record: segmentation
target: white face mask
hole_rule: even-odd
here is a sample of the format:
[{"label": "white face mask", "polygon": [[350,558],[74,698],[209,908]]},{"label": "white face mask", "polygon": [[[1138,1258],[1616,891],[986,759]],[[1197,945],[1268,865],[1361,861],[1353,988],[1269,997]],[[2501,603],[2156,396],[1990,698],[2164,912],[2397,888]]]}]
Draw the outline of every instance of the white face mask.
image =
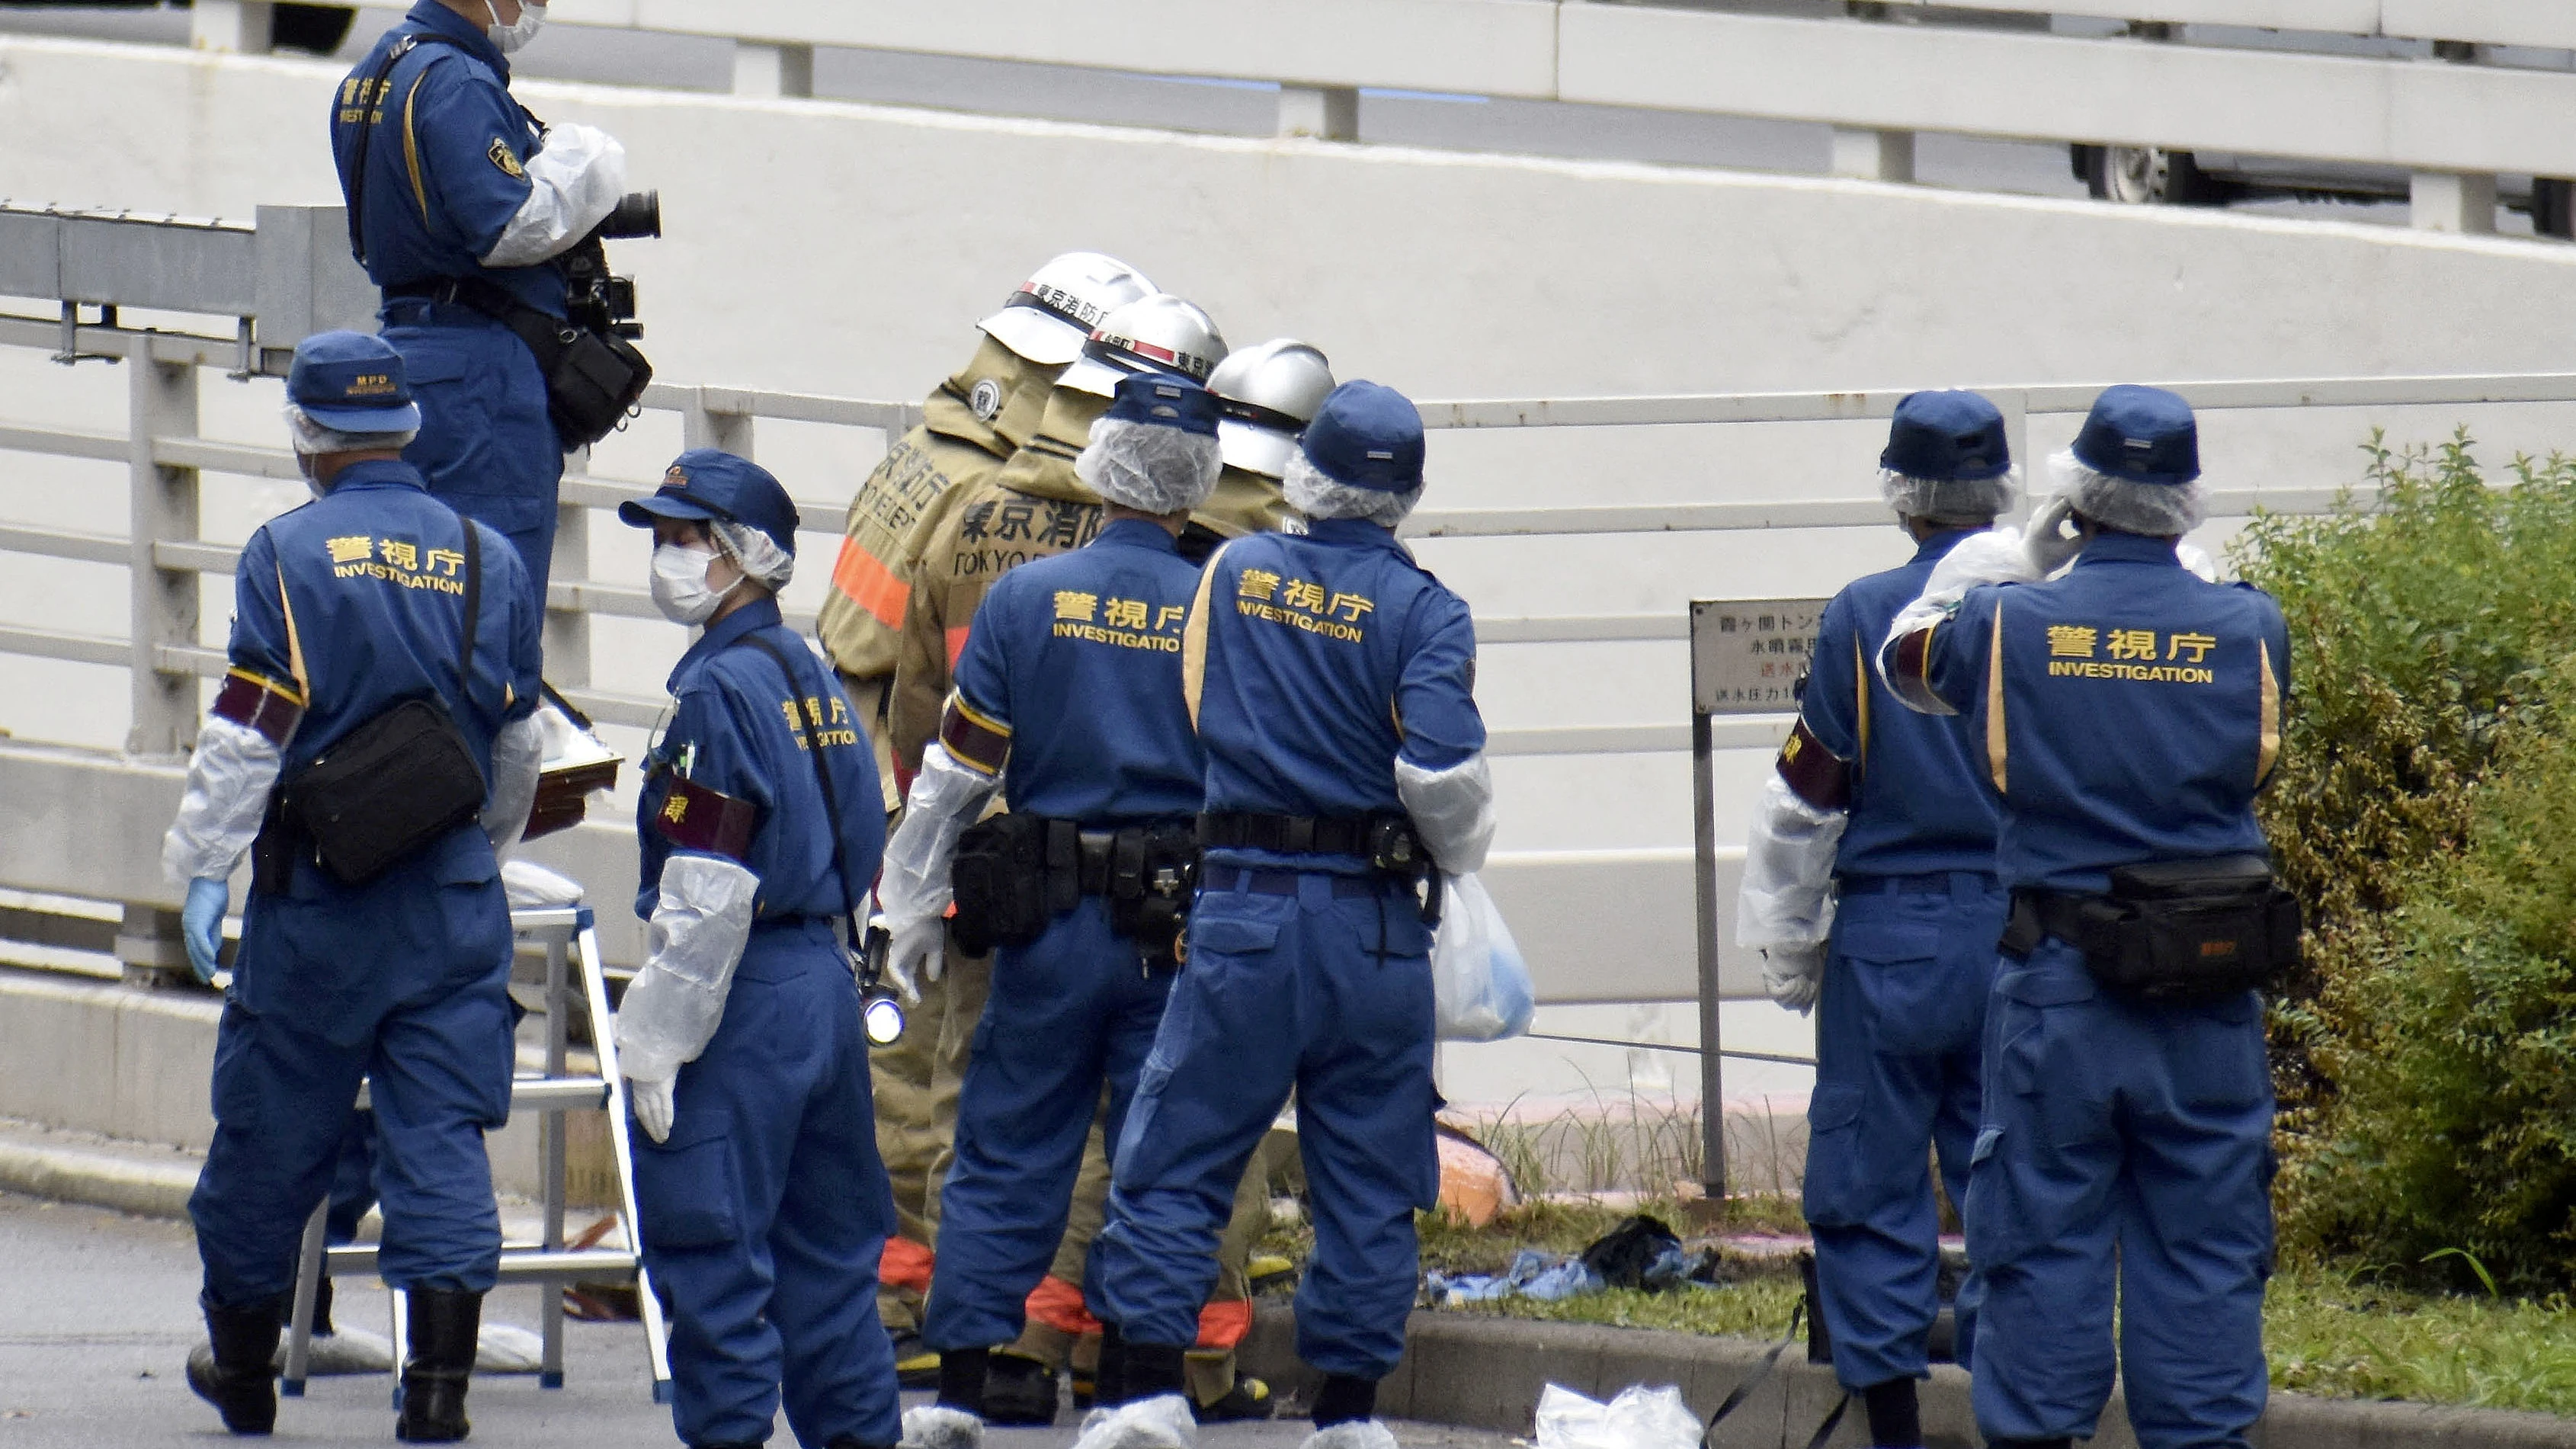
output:
[{"label": "white face mask", "polygon": [[654,549],[650,592],[657,609],[672,622],[689,626],[702,625],[713,615],[730,589],[720,591],[711,587],[706,576],[716,554],[682,545],[661,545]]},{"label": "white face mask", "polygon": [[487,35],[495,46],[506,56],[518,52],[534,39],[545,23],[547,6],[522,0],[520,19],[513,25],[494,25],[487,28]]}]

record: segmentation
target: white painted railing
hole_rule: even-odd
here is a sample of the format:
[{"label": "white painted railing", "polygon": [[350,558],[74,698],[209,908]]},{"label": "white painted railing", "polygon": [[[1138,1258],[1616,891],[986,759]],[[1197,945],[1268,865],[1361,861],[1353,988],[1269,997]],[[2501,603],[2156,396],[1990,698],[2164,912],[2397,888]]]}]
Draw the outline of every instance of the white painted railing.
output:
[{"label": "white painted railing", "polygon": [[[1311,93],[1386,88],[1808,121],[1857,132],[1935,132],[2214,150],[2401,167],[2429,174],[2576,176],[2576,74],[2445,62],[2075,37],[1951,25],[1789,18],[1708,9],[1546,0],[968,0],[933,5],[885,0],[557,0],[557,22],[736,41],[738,89],[757,94],[809,94],[814,48],[843,47],[1281,83],[1283,129],[1351,135],[1353,107],[1311,107]],[[1940,0],[1949,9],[2233,26],[2517,47],[2576,48],[2576,5],[2546,0]],[[225,45],[223,10],[200,1],[201,43]],[[1868,174],[1909,180],[1907,162],[1888,158]],[[1929,8],[1931,0],[1891,0],[1895,13]],[[405,9],[406,0],[359,0],[368,8]]]},{"label": "white painted railing", "polygon": [[[201,706],[199,680],[222,673],[223,653],[200,643],[199,575],[229,575],[238,551],[199,536],[197,494],[202,473],[294,478],[288,453],[199,437],[197,392],[204,373],[229,371],[240,359],[235,340],[96,328],[75,335],[76,350],[125,357],[130,419],[122,435],[16,423],[0,427],[0,450],[127,463],[134,524],[130,536],[0,524],[0,551],[127,566],[133,615],[125,636],[30,624],[0,629],[0,653],[126,668],[131,682],[130,754],[123,758],[0,746],[0,787],[25,809],[0,845],[0,889],[47,891],[127,903],[126,948],[144,965],[167,953],[164,916],[177,904],[150,848],[175,800],[175,755],[193,735]],[[1700,988],[1692,964],[1694,880],[1687,850],[1526,854],[1498,861],[1493,874],[1549,1002],[1688,999]],[[1889,417],[1901,391],[1426,402],[1425,424],[1438,429],[1584,428],[1845,421]],[[1678,505],[1424,510],[1407,525],[1412,536],[1467,539],[1884,526],[1885,510],[1874,500],[1785,500]],[[589,620],[653,614],[644,593],[581,576],[590,514],[651,491],[651,482],[577,474],[568,478],[547,635],[548,675],[583,707],[612,724],[650,725],[663,701],[590,689]],[[2172,385],[2204,411],[2576,403],[2576,373],[2543,375],[2184,382]],[[752,390],[661,385],[648,394],[647,408],[681,414],[687,442],[755,453],[762,417],[888,433],[918,418],[913,405]],[[1499,721],[1490,746],[1496,755],[1580,757],[1689,750],[1692,726],[1681,716],[1669,723],[1537,729]],[[1477,621],[1482,642],[1570,648],[1620,641],[1685,639],[1686,616],[1671,614],[1487,617]],[[2005,412],[2018,456],[2027,456],[2030,417],[2082,412],[2097,390],[2092,384],[1983,387]],[[2213,514],[2321,512],[2338,492],[2311,488],[2217,493]],[[631,850],[621,826],[599,825],[559,844],[600,880],[617,879]],[[1785,717],[1750,716],[1715,721],[1714,749],[1764,749],[1781,738]],[[56,321],[0,318],[0,346],[57,350],[64,340]],[[1718,985],[1729,998],[1758,990],[1752,971],[1727,947]],[[1718,914],[1731,916],[1733,853],[1719,853]],[[635,943],[615,927],[606,936],[612,959],[632,962]],[[828,525],[843,501],[807,500],[808,516]]]}]

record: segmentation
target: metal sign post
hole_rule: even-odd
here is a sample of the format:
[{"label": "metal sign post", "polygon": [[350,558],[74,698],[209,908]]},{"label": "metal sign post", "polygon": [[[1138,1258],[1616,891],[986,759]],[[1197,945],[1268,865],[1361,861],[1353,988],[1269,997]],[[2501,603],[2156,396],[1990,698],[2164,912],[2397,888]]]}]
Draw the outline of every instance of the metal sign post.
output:
[{"label": "metal sign post", "polygon": [[1713,776],[1713,716],[1794,714],[1799,688],[1826,599],[1693,602],[1690,612],[1693,709],[1692,744],[1695,803],[1695,857],[1704,1189],[1711,1200],[1722,1200],[1727,1192],[1723,1080],[1720,903],[1716,898],[1716,833]]}]

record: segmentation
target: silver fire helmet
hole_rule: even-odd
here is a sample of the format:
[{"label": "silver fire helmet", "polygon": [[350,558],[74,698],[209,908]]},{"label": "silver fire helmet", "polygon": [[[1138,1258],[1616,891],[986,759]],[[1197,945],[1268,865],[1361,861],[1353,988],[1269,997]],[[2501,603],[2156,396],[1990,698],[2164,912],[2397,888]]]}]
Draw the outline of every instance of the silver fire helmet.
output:
[{"label": "silver fire helmet", "polygon": [[1113,398],[1118,380],[1145,370],[1179,373],[1204,384],[1228,351],[1213,321],[1199,307],[1171,294],[1154,294],[1121,307],[1102,322],[1081,349],[1081,356],[1059,377],[1057,385]]},{"label": "silver fire helmet", "polygon": [[1273,478],[1281,478],[1297,439],[1336,384],[1326,357],[1319,349],[1294,339],[1280,338],[1228,354],[1208,379],[1208,390],[1217,397],[1222,415],[1218,431],[1226,465]]},{"label": "silver fire helmet", "polygon": [[1029,362],[1059,367],[1073,361],[1093,329],[1119,308],[1158,291],[1151,281],[1125,263],[1100,253],[1072,251],[1049,260],[1008,298],[1000,311],[980,322],[981,329]]}]

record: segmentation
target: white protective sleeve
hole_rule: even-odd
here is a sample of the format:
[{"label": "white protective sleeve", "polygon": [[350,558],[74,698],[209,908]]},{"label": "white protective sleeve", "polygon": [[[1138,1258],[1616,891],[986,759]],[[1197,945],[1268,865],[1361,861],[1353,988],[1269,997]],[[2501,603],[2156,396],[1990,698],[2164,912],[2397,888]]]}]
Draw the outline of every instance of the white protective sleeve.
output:
[{"label": "white protective sleeve", "polygon": [[1834,913],[1832,878],[1838,845],[1849,819],[1846,811],[1818,809],[1799,797],[1775,771],[1768,776],[1748,841],[1737,915],[1737,943],[1752,949],[1821,944],[1829,935]]},{"label": "white protective sleeve", "polygon": [[[1885,681],[1887,647],[1896,640],[1941,621],[1953,612],[1971,588],[1984,583],[2033,583],[2042,580],[2026,554],[2019,530],[2010,527],[2001,527],[1963,540],[1936,564],[1921,595],[1898,613],[1875,655],[1874,668]],[[1901,701],[1908,702],[1903,691],[1895,691]]]},{"label": "white protective sleeve", "polygon": [[665,1081],[704,1050],[720,1023],[733,975],[744,949],[753,918],[759,879],[737,862],[711,855],[673,854],[665,863],[659,885],[659,898],[648,927],[648,962],[627,992],[614,1020],[621,1074],[638,1080]]},{"label": "white protective sleeve", "polygon": [[282,767],[282,750],[260,732],[221,717],[209,717],[203,724],[190,764],[180,809],[164,840],[163,866],[169,880],[178,885],[197,879],[228,879],[258,834],[267,802]]},{"label": "white protective sleeve", "polygon": [[877,895],[891,934],[945,914],[953,899],[951,875],[956,845],[965,828],[980,815],[1001,783],[961,764],[936,740],[924,750],[922,769],[913,782],[903,819],[886,847]]},{"label": "white protective sleeve", "polygon": [[621,143],[597,128],[569,122],[551,126],[541,149],[524,165],[532,192],[481,263],[488,268],[528,267],[554,258],[587,236],[615,207],[626,191],[626,153]]},{"label": "white protective sleeve", "polygon": [[1394,764],[1398,794],[1419,833],[1443,872],[1453,875],[1471,875],[1483,869],[1496,830],[1490,769],[1481,751],[1457,765],[1441,770],[1425,769],[1399,757]]},{"label": "white protective sleeve", "polygon": [[492,781],[480,822],[497,852],[506,855],[518,842],[532,807],[545,752],[544,730],[535,713],[504,726],[495,738],[492,750]]}]

